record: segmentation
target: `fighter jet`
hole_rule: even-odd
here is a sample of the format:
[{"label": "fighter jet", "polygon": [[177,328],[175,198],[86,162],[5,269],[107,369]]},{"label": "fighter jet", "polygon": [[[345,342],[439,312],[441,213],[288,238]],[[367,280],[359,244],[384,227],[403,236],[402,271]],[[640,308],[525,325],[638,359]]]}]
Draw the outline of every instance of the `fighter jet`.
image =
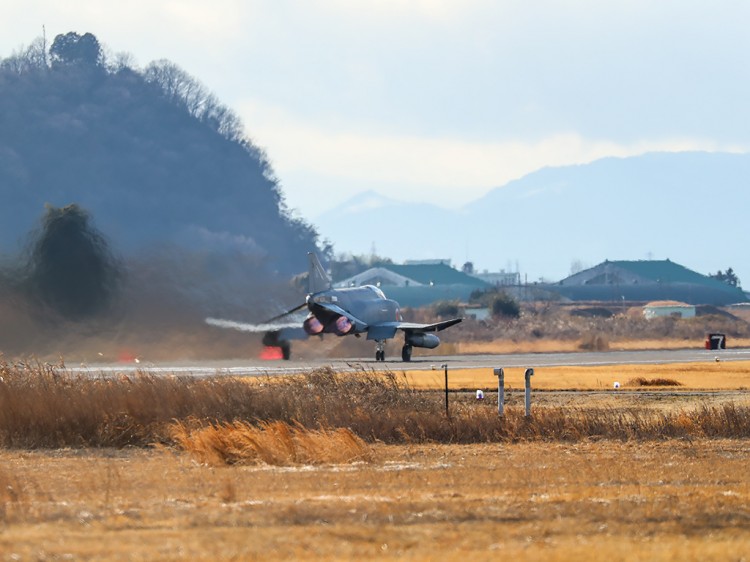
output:
[{"label": "fighter jet", "polygon": [[309,292],[305,302],[269,320],[268,324],[277,321],[306,307],[310,311],[300,327],[289,327],[267,331],[263,339],[264,345],[281,347],[284,359],[288,359],[290,354],[290,340],[306,338],[313,335],[334,334],[338,336],[353,335],[360,338],[364,333],[367,340],[373,340],[376,346],[375,361],[385,361],[385,341],[395,337],[398,330],[404,331],[404,341],[401,357],[404,362],[411,361],[413,347],[433,349],[441,343],[436,333],[461,322],[461,317],[430,324],[403,322],[398,303],[386,297],[379,287],[370,285],[346,288],[333,288],[331,281],[315,253],[309,253]]}]

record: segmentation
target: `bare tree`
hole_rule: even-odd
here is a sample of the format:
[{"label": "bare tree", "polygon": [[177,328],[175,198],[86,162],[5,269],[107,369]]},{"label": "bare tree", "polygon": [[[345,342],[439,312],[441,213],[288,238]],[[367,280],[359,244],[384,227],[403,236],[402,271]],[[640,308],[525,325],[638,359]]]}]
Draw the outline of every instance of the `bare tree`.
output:
[{"label": "bare tree", "polygon": [[15,52],[9,57],[0,61],[0,67],[17,74],[22,74],[26,72],[43,69],[47,69],[47,64],[46,45],[43,37],[37,37],[30,45]]},{"label": "bare tree", "polygon": [[201,83],[173,62],[162,59],[151,63],[144,71],[144,76],[147,81],[159,86],[167,99],[174,103],[183,107],[194,117],[206,124],[226,138],[233,141],[242,142],[244,138],[241,120],[232,110],[220,103],[217,97],[213,94]]}]

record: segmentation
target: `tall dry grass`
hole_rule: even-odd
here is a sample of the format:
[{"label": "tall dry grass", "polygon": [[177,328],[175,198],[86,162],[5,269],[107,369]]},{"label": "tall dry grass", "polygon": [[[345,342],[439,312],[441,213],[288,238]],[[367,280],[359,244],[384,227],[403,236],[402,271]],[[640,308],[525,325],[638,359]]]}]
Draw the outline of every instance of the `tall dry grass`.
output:
[{"label": "tall dry grass", "polygon": [[352,463],[359,461],[372,462],[372,453],[367,444],[347,428],[313,430],[281,422],[265,422],[255,425],[240,421],[230,423],[203,425],[199,423],[177,422],[171,425],[171,436],[178,445],[202,463],[213,465],[256,464],[261,463],[278,466]]},{"label": "tall dry grass", "polygon": [[253,388],[244,382],[229,378],[192,379],[187,377],[157,376],[141,371],[133,375],[95,376],[72,374],[60,366],[35,362],[10,364],[0,362],[0,445],[6,447],[41,448],[68,447],[108,447],[141,446],[167,438],[167,427],[173,420],[194,417],[209,419],[226,419],[231,412],[232,417],[252,417],[251,409]]},{"label": "tall dry grass", "polygon": [[673,379],[659,377],[648,379],[644,377],[636,377],[624,383],[626,387],[658,387],[679,386],[683,384]]},{"label": "tall dry grass", "polygon": [[[750,438],[750,407],[734,405],[705,406],[676,412],[658,412],[639,409],[536,407],[532,418],[526,418],[522,408],[507,407],[505,416],[500,419],[492,403],[454,400],[447,418],[441,393],[414,390],[395,374],[382,375],[367,371],[343,376],[325,368],[300,376],[251,383],[242,379],[220,376],[201,378],[147,374],[115,377],[73,375],[58,367],[40,364],[5,364],[0,365],[0,447],[28,448],[145,446],[155,443],[187,443],[187,433],[174,430],[175,421],[192,432],[204,428],[206,433],[195,433],[193,439],[229,439],[227,456],[248,447],[251,425],[262,428],[283,446],[320,434],[330,441],[329,433],[300,435],[300,429],[328,432],[343,428],[367,442],[404,443],[454,443],[511,442],[532,440],[575,441],[588,439],[649,440],[682,437]],[[217,427],[229,428],[237,434],[227,438],[216,435]],[[295,429],[272,425],[280,421]],[[290,458],[303,454],[294,448]]]}]

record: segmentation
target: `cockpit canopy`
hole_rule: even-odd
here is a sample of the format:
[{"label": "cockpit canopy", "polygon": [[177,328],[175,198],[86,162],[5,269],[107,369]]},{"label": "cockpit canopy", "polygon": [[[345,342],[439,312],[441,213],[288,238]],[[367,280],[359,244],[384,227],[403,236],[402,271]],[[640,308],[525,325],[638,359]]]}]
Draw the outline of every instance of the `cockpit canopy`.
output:
[{"label": "cockpit canopy", "polygon": [[371,285],[366,285],[365,288],[366,288],[373,292],[378,298],[382,299],[386,299],[385,295],[384,294],[381,289],[375,286]]}]

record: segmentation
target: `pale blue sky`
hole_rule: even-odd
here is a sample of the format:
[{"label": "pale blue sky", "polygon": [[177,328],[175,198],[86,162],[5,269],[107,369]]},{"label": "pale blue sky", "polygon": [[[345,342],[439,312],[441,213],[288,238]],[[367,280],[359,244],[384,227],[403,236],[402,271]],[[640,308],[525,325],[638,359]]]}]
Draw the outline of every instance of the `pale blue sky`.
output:
[{"label": "pale blue sky", "polygon": [[131,0],[127,2],[26,0],[0,3],[0,56],[6,56],[40,35],[44,24],[49,38],[69,31],[92,32],[113,52],[130,52],[141,67],[160,57],[172,60],[205,84],[242,117],[250,137],[268,153],[290,206],[309,219],[358,192],[373,189],[389,197],[457,207],[525,174],[545,166],[588,162],[603,156],[639,154],[651,150],[722,150],[744,152],[750,149],[750,83],[746,58],[750,51],[750,3],[742,1],[641,0],[613,1],[393,0],[171,0]]}]

